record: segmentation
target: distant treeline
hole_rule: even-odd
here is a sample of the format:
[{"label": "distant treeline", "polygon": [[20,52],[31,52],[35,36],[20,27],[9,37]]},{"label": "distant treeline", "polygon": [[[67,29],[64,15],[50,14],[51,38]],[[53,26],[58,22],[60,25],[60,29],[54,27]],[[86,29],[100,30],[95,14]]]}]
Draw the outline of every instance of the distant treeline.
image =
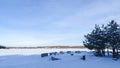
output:
[{"label": "distant treeline", "polygon": [[5,49],[7,47],[0,45],[0,49]]},{"label": "distant treeline", "polygon": [[9,49],[31,49],[44,48],[86,48],[83,46],[40,46],[38,47],[6,47]]}]

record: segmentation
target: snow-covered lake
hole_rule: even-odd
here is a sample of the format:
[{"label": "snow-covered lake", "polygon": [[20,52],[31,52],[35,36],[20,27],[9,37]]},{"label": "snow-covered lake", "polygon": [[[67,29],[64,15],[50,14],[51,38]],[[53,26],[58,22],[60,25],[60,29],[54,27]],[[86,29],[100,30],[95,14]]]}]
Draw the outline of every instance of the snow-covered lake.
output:
[{"label": "snow-covered lake", "polygon": [[[90,50],[84,49],[0,49],[0,68],[119,68],[120,66],[120,60],[114,61],[116,60],[114,60],[110,57],[96,57],[90,52],[88,51]],[[63,51],[77,51],[79,50],[83,52],[79,53],[75,53],[73,52],[74,55],[72,57],[71,55],[66,53],[62,54],[54,55],[53,56],[57,58],[60,58],[60,60],[58,60],[54,61],[50,60],[51,56],[45,57],[42,58],[40,54],[42,53],[46,53]],[[84,55],[86,55],[86,60],[81,60],[81,57]]]}]

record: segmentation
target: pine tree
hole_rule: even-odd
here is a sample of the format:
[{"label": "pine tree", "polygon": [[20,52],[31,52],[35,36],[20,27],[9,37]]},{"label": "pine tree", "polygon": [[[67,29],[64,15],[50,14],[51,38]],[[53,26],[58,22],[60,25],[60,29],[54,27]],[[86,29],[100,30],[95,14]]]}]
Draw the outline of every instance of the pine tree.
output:
[{"label": "pine tree", "polygon": [[113,58],[116,58],[116,51],[119,41],[119,36],[120,36],[118,31],[117,33],[118,27],[118,25],[113,19],[105,28],[107,35],[106,34],[107,39],[107,43],[111,44],[110,45],[111,48],[112,46],[112,50],[113,52],[112,51]]},{"label": "pine tree", "polygon": [[95,55],[100,56],[104,56],[105,54],[104,55],[105,51],[104,53],[105,46],[104,41],[104,31],[102,31],[100,27],[97,25],[95,25],[95,29],[89,34],[85,35],[85,39],[86,38],[84,42],[83,40],[83,42],[86,48],[87,47],[89,49],[95,49]]},{"label": "pine tree", "polygon": [[[113,19],[110,23],[105,26],[104,25],[101,27],[98,26],[100,25],[95,25],[95,29],[93,30],[92,31],[92,32],[86,35],[85,36],[85,41],[83,41],[84,46],[88,48],[89,49],[94,49],[95,50],[97,55],[100,56],[104,56],[105,54],[104,48],[105,50],[105,48],[109,49],[107,48],[112,48],[112,56],[113,58],[117,58],[118,56],[118,51],[120,48],[120,28],[118,24],[117,24]],[[109,55],[109,52],[108,53]]]}]

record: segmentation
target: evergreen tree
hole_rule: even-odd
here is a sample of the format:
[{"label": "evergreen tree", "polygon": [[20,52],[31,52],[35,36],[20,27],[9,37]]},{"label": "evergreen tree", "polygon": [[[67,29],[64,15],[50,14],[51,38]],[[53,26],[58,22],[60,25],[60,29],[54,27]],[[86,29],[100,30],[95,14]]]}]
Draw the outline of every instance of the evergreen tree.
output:
[{"label": "evergreen tree", "polygon": [[113,53],[112,51],[113,58],[115,58],[117,53],[116,52],[117,47],[119,42],[119,38],[120,34],[119,36],[120,33],[118,31],[117,33],[118,27],[118,25],[113,19],[105,28],[107,35],[106,34],[107,40],[107,44],[108,42],[110,44],[110,48],[111,46],[112,48]]},{"label": "evergreen tree", "polygon": [[95,25],[95,29],[89,34],[85,35],[85,39],[86,38],[84,42],[83,40],[83,42],[86,48],[87,47],[89,49],[93,49],[97,50],[95,51],[95,55],[100,56],[104,56],[105,54],[104,55],[105,51],[104,53],[105,46],[104,41],[104,31],[102,31],[100,27],[97,25]]},{"label": "evergreen tree", "polygon": [[[88,48],[89,49],[94,49],[95,50],[97,55],[100,56],[104,56],[105,54],[104,48],[105,50],[105,48],[109,49],[107,48],[112,48],[112,54],[113,58],[117,58],[118,56],[118,49],[120,49],[120,28],[118,24],[113,20],[111,22],[104,27],[104,25],[101,27],[100,27],[97,25],[95,25],[95,29],[93,30],[92,31],[92,32],[86,35],[85,36],[85,41],[83,41],[84,46]],[[109,52],[108,53],[109,55]]]}]

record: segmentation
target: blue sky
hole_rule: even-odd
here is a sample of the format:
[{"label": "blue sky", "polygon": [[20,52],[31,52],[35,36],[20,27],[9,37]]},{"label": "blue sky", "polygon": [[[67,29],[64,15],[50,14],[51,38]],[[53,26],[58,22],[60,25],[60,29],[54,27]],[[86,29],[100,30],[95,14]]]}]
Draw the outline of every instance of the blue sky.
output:
[{"label": "blue sky", "polygon": [[93,29],[95,24],[99,24],[100,25],[109,23],[110,21],[114,19],[119,25],[120,21],[120,0],[0,0],[0,43],[1,45],[10,46],[35,46],[62,45],[83,45],[82,42],[84,39],[84,35],[88,33]]}]

